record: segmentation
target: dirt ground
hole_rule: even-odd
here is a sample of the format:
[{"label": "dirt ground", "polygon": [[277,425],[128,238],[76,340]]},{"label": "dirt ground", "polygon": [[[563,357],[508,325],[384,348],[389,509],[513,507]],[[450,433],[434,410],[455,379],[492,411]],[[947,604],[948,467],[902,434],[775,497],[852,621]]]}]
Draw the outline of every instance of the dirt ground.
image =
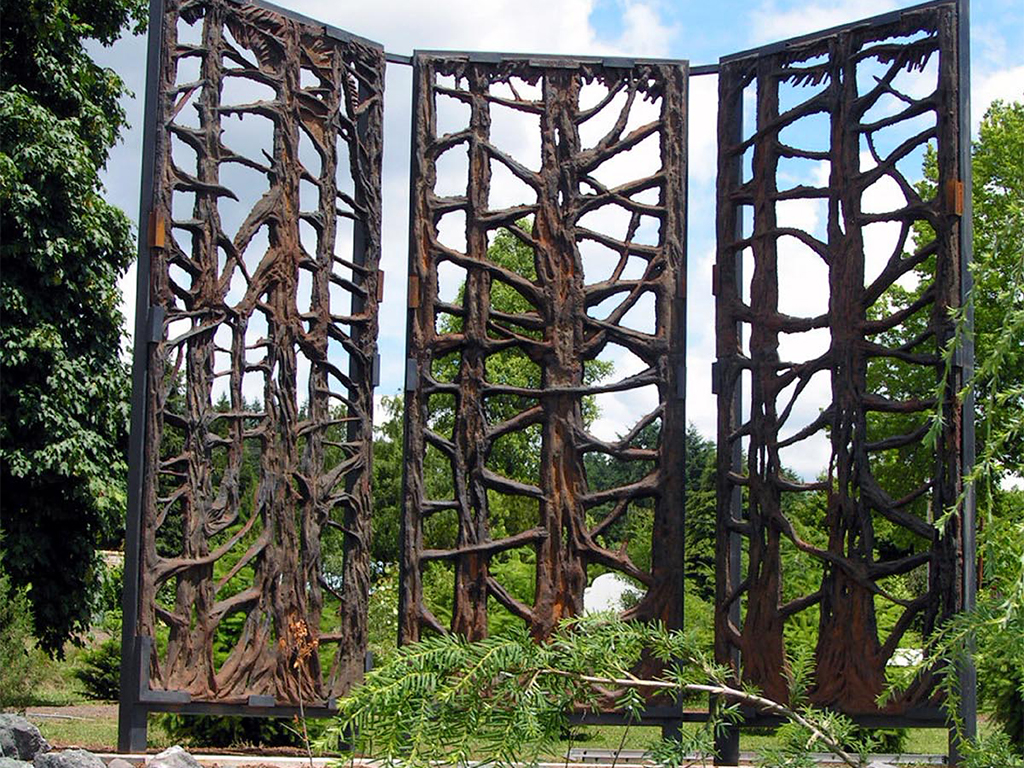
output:
[{"label": "dirt ground", "polygon": [[116,721],[118,704],[94,703],[84,703],[66,706],[35,706],[26,708],[26,715],[30,716],[35,715],[54,717],[61,719],[112,719]]}]

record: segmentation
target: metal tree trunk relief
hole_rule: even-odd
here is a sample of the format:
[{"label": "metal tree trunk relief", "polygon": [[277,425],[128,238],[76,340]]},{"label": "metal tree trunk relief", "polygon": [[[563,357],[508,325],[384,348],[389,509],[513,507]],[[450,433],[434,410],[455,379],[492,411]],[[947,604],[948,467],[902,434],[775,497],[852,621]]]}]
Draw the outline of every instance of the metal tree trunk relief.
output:
[{"label": "metal tree trunk relief", "polygon": [[[685,163],[687,68],[685,63],[418,53],[414,58],[414,118],[402,582],[400,614],[403,642],[415,641],[424,628],[482,639],[496,615],[524,620],[536,637],[545,638],[561,619],[581,612],[590,566],[624,573],[647,591],[629,616],[682,624],[685,284]],[[617,436],[598,438],[590,430],[595,397],[632,391],[646,413]],[[651,564],[636,564],[629,553],[630,521],[645,520],[653,545]],[[428,605],[422,586],[425,578],[450,580],[451,605]],[[501,574],[512,558],[532,574],[529,588],[504,583]],[[508,465],[509,443],[534,451],[536,465]],[[598,473],[615,465],[619,480],[598,481]],[[519,197],[498,199],[513,181]]]},{"label": "metal tree trunk relief", "polygon": [[[960,494],[962,413],[955,394],[962,378],[950,343],[956,333],[952,312],[961,304],[959,77],[956,8],[951,4],[928,7],[722,61],[720,75],[717,297],[718,469],[718,540],[716,654],[719,662],[736,664],[741,677],[779,700],[787,698],[786,632],[799,619],[817,633],[812,701],[852,714],[877,714],[887,666],[909,631],[923,637],[963,607],[961,517],[943,515]],[[827,444],[830,457],[825,472],[802,480],[785,470],[815,439]],[[899,714],[930,703],[935,679],[924,676],[882,710]],[[790,589],[784,564],[821,573],[816,589],[801,594]],[[934,171],[933,185],[914,185],[926,156]],[[799,298],[786,281],[796,263],[803,272]],[[755,108],[752,130],[743,130],[743,95]],[[820,183],[792,182],[799,164]],[[818,392],[819,408],[810,413],[801,401]],[[819,303],[808,286],[820,274]]]},{"label": "metal tree trunk relief", "polygon": [[192,701],[270,705],[324,705],[361,679],[366,645],[371,500],[369,483],[380,248],[380,198],[383,50],[373,44],[254,5],[215,0],[169,1],[165,5],[158,96],[149,297],[152,338],[148,360],[137,636],[148,640],[148,691],[184,691]]}]

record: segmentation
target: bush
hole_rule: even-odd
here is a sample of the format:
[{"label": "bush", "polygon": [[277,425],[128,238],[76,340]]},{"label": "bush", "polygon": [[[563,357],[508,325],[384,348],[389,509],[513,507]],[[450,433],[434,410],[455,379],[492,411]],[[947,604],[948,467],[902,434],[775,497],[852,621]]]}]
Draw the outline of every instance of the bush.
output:
[{"label": "bush", "polygon": [[26,701],[36,682],[39,666],[34,662],[31,641],[33,629],[29,601],[25,590],[12,587],[6,573],[0,567],[0,707],[20,705]]},{"label": "bush", "polygon": [[909,738],[909,730],[905,728],[895,728],[879,729],[857,728],[854,732],[854,739],[870,745],[870,749],[874,752],[888,754],[900,754],[905,751]]},{"label": "bush", "polygon": [[92,611],[92,624],[106,627],[116,625],[120,627],[124,573],[123,564],[109,565],[105,563],[99,573],[97,588],[94,593]]},{"label": "bush", "polygon": [[[1024,671],[1008,659],[995,670],[990,667],[979,667],[979,675],[989,674],[988,679],[980,681],[985,688],[984,694],[994,719],[1001,726],[1009,744],[1013,747],[1018,755],[1024,756]],[[1019,658],[1016,663],[1021,663]]]},{"label": "bush", "polygon": [[[301,724],[296,721],[272,718],[242,717],[189,716],[170,713],[160,716],[161,725],[172,740],[205,747],[228,747],[242,745],[283,746],[304,747]],[[320,720],[311,719],[306,721],[310,740],[321,736],[327,724]]]},{"label": "bush", "polygon": [[105,640],[97,646],[83,651],[79,657],[81,665],[74,670],[73,675],[84,684],[87,695],[91,698],[105,700],[117,700],[119,696],[121,650],[120,637],[116,636]]},{"label": "bush", "polygon": [[991,511],[980,535],[981,557],[985,567],[984,578],[980,586],[976,612],[965,616],[965,625],[976,638],[973,654],[978,669],[979,703],[1000,727],[1009,744],[1019,757],[1024,757],[1024,490],[1006,490],[997,494]]}]

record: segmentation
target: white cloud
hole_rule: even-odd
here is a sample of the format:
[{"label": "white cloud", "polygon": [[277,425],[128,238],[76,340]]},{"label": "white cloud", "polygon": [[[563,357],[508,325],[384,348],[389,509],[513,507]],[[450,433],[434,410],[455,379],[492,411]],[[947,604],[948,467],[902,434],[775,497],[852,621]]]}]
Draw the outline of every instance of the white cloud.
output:
[{"label": "white cloud", "polygon": [[631,0],[626,0],[622,14],[623,32],[615,44],[624,51],[631,51],[645,57],[665,57],[669,55],[672,40],[678,32],[677,26],[666,24],[655,4]]},{"label": "white cloud", "polygon": [[971,109],[972,115],[972,132],[976,133],[983,117],[990,104],[997,99],[1009,102],[1016,101],[1024,101],[1024,63],[1010,68],[988,72],[975,74],[972,78]]},{"label": "white cloud", "polygon": [[687,400],[686,405],[687,421],[693,424],[702,435],[713,439],[717,430],[716,397],[712,392],[711,369],[715,357],[713,339],[709,342],[698,345],[687,354]]},{"label": "white cloud", "polygon": [[415,49],[508,51],[536,53],[589,54],[625,54],[667,50],[671,30],[659,22],[659,15],[653,3],[627,2],[622,9],[622,35],[612,40],[601,39],[590,22],[594,0],[452,0],[425,4],[417,0],[391,0],[387,2],[338,5],[328,5],[312,0],[280,3],[301,13],[381,42],[390,50],[405,54]]},{"label": "white cloud", "polygon": [[899,4],[894,0],[845,0],[841,2],[799,4],[786,10],[781,10],[776,0],[768,0],[752,11],[748,28],[752,30],[752,42],[759,44],[798,36],[879,14],[893,9]]},{"label": "white cloud", "polygon": [[718,85],[716,76],[701,76],[690,79],[689,109],[688,116],[688,159],[690,180],[694,183],[694,189],[713,196],[713,185],[717,172],[717,91]]},{"label": "white cloud", "polygon": [[[642,417],[651,412],[658,406],[658,396],[657,389],[653,384],[645,387],[624,392],[608,393],[597,395],[593,397],[600,412],[599,418],[595,419],[590,428],[591,433],[602,440],[614,441],[625,435]],[[616,371],[615,379],[621,378]]]}]

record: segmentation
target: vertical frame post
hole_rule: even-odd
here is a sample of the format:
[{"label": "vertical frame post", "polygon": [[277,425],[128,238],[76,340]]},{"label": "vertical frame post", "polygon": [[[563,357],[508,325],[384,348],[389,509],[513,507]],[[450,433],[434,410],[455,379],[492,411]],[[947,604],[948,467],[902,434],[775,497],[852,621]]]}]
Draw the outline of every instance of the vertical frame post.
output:
[{"label": "vertical frame post", "polygon": [[[727,433],[734,431],[742,422],[743,389],[740,371],[733,364],[734,358],[742,353],[742,322],[733,322],[727,317],[718,317],[718,323],[725,322],[730,328],[718,329],[717,363],[713,376],[713,388],[718,395],[720,433],[725,420]],[[716,577],[716,613],[721,610],[727,584],[730,592],[741,581],[742,537],[732,529],[731,522],[742,520],[742,489],[737,485],[729,485],[727,509],[720,508],[717,526],[719,538],[725,537],[728,557],[724,570],[719,558]],[[743,155],[737,154],[733,156],[720,156],[717,224],[719,243],[736,242],[743,238],[743,208],[728,199],[731,192],[743,184]],[[742,82],[729,70],[719,75],[719,135],[735,146],[742,140],[744,115]],[[740,302],[743,297],[743,258],[741,249],[732,254],[732,274],[716,272],[713,292],[733,296]],[[715,764],[738,764],[740,729],[731,727],[720,732],[715,741]],[[742,468],[742,442],[735,439],[727,460],[729,470],[738,474]],[[738,627],[740,620],[740,601],[734,599],[727,607],[725,617],[718,617]],[[739,674],[741,661],[738,649],[729,647],[726,658],[716,658],[717,663],[729,664]],[[723,483],[720,458],[718,483]]]},{"label": "vertical frame post", "polygon": [[[418,323],[418,309],[420,302],[421,278],[414,245],[419,235],[417,210],[420,180],[429,169],[421,167],[424,125],[432,117],[431,101],[423,102],[423,80],[431,77],[423,57],[414,51],[412,57],[412,109],[410,118],[409,277],[407,284],[407,340],[421,332]],[[399,646],[419,639],[422,592],[418,553],[423,546],[418,512],[403,504],[400,520],[399,607],[397,642]],[[420,438],[420,426],[425,417],[425,404],[421,405],[417,383],[420,360],[410,356],[406,361],[404,387],[403,454],[407,457],[426,448]],[[410,488],[410,484],[422,484],[422,478],[412,475],[407,464],[403,467],[402,499],[419,498]],[[422,115],[419,106],[427,111]]]},{"label": "vertical frame post", "polygon": [[[959,177],[963,185],[963,209],[959,221],[959,251],[960,299],[964,312],[964,326],[961,344],[961,377],[957,384],[958,390],[972,380],[974,371],[974,340],[973,280],[970,270],[973,253],[973,231],[970,72],[970,0],[957,0],[957,107],[959,135],[958,153]],[[976,495],[974,485],[965,480],[961,509],[963,612],[973,611],[976,603],[977,576],[976,529]],[[961,663],[959,670],[960,698],[958,716],[962,721],[962,738],[973,739],[977,736],[977,671],[969,654]],[[975,409],[975,396],[972,389],[967,391],[962,404],[961,445],[961,472],[965,476],[973,469],[976,456],[974,413]],[[955,729],[950,732],[949,765],[959,765],[962,761],[959,737]],[[969,646],[973,652],[973,637]]]},{"label": "vertical frame post", "polygon": [[[673,231],[672,241],[682,244],[682,252],[676,257],[680,267],[672,300],[673,304],[671,337],[670,374],[676,377],[666,403],[666,423],[675,425],[674,430],[664,432],[662,439],[685,444],[687,385],[686,367],[687,335],[686,323],[688,295],[686,245],[688,241],[687,211],[689,198],[688,175],[688,133],[686,129],[674,128],[684,136],[681,142],[665,141],[662,148],[663,162],[666,167],[683,169],[678,186],[666,185],[662,192],[666,210],[665,227]],[[683,481],[663,485],[670,495],[671,504],[678,505],[678,516],[666,524],[675,527],[675,532],[667,531],[668,538],[678,542],[675,553],[668,551],[664,553],[667,558],[677,557],[679,566],[675,571],[664,569],[670,573],[674,573],[678,607],[677,625],[682,628],[686,626],[685,588],[686,584],[686,554],[687,488],[688,468],[686,447],[675,460],[672,470]],[[678,714],[662,723],[662,735],[664,739],[681,737],[684,705],[680,700],[672,707]],[[682,77],[680,113],[676,110],[665,110],[668,119],[689,119],[690,83],[688,73]],[[681,427],[683,434],[677,434]]]},{"label": "vertical frame post", "polygon": [[147,74],[143,139],[143,155],[139,213],[135,319],[133,347],[131,418],[129,448],[128,501],[126,516],[125,560],[123,574],[121,660],[118,723],[118,752],[144,752],[147,744],[147,708],[138,698],[141,687],[138,641],[136,635],[139,605],[140,541],[142,510],[142,489],[145,459],[146,411],[149,361],[150,269],[149,221],[152,214],[159,100],[160,67],[163,38],[164,0],[150,0],[147,48]]}]

